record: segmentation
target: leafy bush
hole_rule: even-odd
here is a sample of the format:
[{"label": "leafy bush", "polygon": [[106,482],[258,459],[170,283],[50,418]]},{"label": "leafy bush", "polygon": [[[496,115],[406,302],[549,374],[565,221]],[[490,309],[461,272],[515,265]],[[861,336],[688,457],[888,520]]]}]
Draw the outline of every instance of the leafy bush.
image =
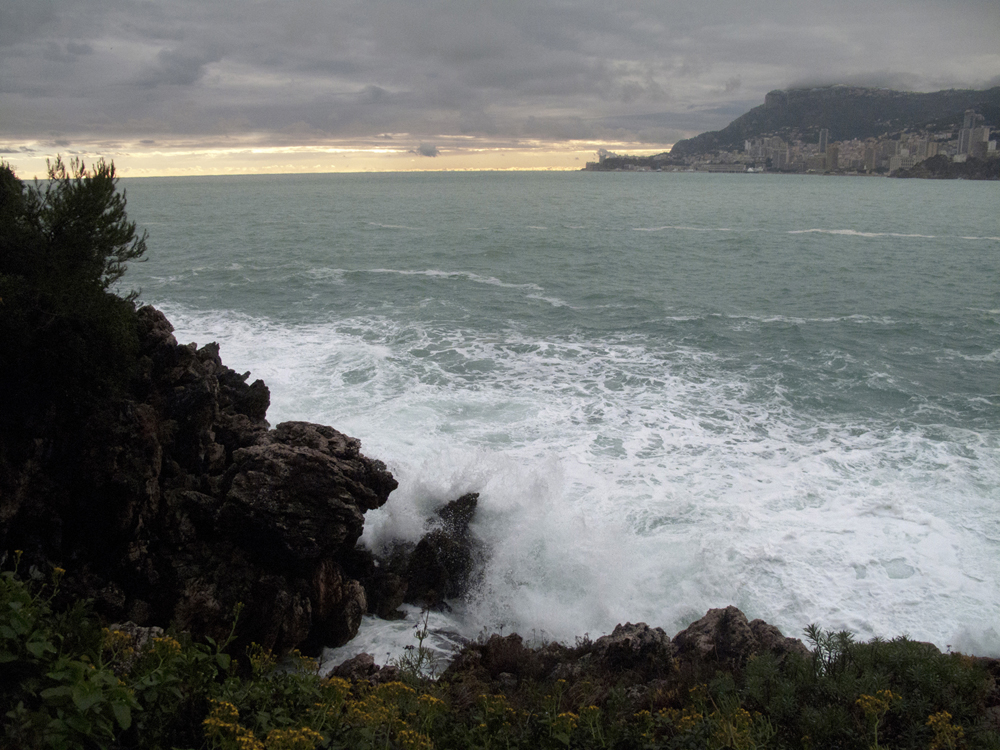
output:
[{"label": "leafy bush", "polygon": [[615,674],[585,674],[571,680],[525,677],[517,685],[493,683],[481,673],[433,681],[410,669],[405,682],[372,683],[320,677],[315,660],[296,655],[280,662],[256,645],[234,659],[230,654],[239,620],[228,640],[196,643],[185,637],[142,628],[103,629],[84,602],[59,609],[54,605],[63,571],[19,573],[20,559],[15,553],[13,567],[0,575],[0,747],[209,748],[216,750],[307,750],[329,748],[413,750],[483,748],[608,748],[773,749],[880,748],[923,750],[1000,748],[1000,735],[983,721],[990,680],[983,669],[966,656],[945,654],[906,639],[857,643],[847,635],[809,629],[815,650],[811,659],[757,655],[740,674],[720,672],[710,681],[686,685],[684,675],[626,687]]}]

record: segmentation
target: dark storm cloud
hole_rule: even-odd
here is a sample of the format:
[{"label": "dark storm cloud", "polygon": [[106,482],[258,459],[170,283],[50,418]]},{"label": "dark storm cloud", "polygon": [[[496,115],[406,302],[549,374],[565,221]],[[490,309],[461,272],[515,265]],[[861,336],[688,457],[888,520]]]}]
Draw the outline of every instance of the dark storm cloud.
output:
[{"label": "dark storm cloud", "polygon": [[1000,18],[993,0],[888,0],[875,4],[853,0],[831,0],[820,5],[782,0],[721,0],[711,3],[680,3],[667,0],[505,0],[504,4],[471,0],[52,0],[2,0],[0,14],[0,139],[31,138],[58,132],[59,137],[226,137],[241,133],[270,134],[281,142],[409,133],[415,143],[442,135],[488,136],[492,139],[615,139],[662,143],[723,125],[762,100],[767,90],[805,83],[846,83],[923,90],[984,85],[1000,76]]}]

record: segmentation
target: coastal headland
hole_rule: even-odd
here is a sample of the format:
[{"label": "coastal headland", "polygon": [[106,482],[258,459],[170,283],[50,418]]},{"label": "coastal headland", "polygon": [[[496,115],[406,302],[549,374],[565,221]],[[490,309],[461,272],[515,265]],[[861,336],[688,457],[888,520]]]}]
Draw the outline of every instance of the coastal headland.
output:
[{"label": "coastal headland", "polygon": [[725,128],[677,142],[669,152],[643,157],[600,151],[596,162],[588,162],[584,171],[683,171],[800,173],[878,175],[940,179],[1000,179],[1000,157],[994,133],[1000,125],[1000,87],[984,90],[950,90],[924,94],[847,86],[828,86],[819,88],[778,90],[768,93],[763,104],[738,117]]}]

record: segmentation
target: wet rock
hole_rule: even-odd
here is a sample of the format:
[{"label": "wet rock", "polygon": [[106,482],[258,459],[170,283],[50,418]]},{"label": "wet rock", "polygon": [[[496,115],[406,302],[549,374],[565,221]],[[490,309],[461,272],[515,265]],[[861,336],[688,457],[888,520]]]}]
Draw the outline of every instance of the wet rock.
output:
[{"label": "wet rock", "polygon": [[645,623],[617,625],[611,634],[597,639],[594,643],[591,653],[594,658],[601,661],[610,669],[618,670],[635,669],[662,671],[669,669],[672,664],[674,653],[674,647],[669,637],[661,627],[651,628]]},{"label": "wet rock", "polygon": [[782,659],[789,654],[796,654],[804,658],[811,657],[812,653],[801,640],[784,636],[778,628],[760,619],[755,619],[748,624],[757,642],[757,652],[767,651]]},{"label": "wet rock", "polygon": [[0,435],[0,456],[18,456],[20,464],[6,464],[3,486],[15,489],[0,496],[0,544],[23,550],[30,563],[59,562],[68,570],[63,589],[94,600],[100,613],[113,620],[132,615],[146,624],[173,625],[199,636],[228,637],[238,603],[243,605],[236,628],[238,644],[252,641],[280,652],[299,646],[339,645],[353,636],[368,605],[363,587],[346,573],[344,564],[363,530],[364,513],[384,504],[397,483],[382,463],[363,456],[359,441],[326,426],[290,421],[270,430],[265,416],[270,397],[266,386],[224,366],[217,345],[179,345],[164,314],[147,306],[136,311],[140,355],[127,394],[92,407],[67,429],[65,419],[49,429],[42,412],[31,445],[7,446]]},{"label": "wet rock", "polygon": [[330,675],[345,679],[354,680],[361,680],[366,679],[378,668],[375,664],[374,657],[371,653],[361,653],[335,666]]},{"label": "wet rock", "polygon": [[404,575],[407,581],[406,602],[436,608],[442,607],[446,599],[460,597],[466,593],[470,585],[470,579],[483,548],[470,532],[469,525],[474,515],[478,501],[478,493],[469,493],[448,504],[437,513],[441,525],[424,536],[410,555]]},{"label": "wet rock", "polygon": [[485,549],[469,528],[477,509],[478,493],[469,493],[443,506],[430,522],[431,529],[416,544],[399,542],[388,544],[378,555],[366,549],[357,548],[348,556],[345,567],[349,574],[361,581],[366,591],[369,612],[385,619],[401,619],[404,615],[397,610],[403,602],[433,609],[447,609],[446,600],[464,596],[474,584],[474,576],[485,555]]},{"label": "wet rock", "polygon": [[731,605],[723,609],[712,609],[703,617],[675,636],[673,640],[678,660],[689,662],[708,663],[718,663],[730,668],[741,668],[752,655],[768,651],[780,657],[794,652],[806,657],[812,653],[799,640],[784,637],[777,628],[760,620],[750,623],[739,609]]},{"label": "wet rock", "polygon": [[391,665],[381,666],[375,665],[374,657],[368,653],[362,653],[349,659],[337,666],[331,671],[330,675],[357,682],[366,681],[373,685],[396,681],[400,678],[399,668]]}]

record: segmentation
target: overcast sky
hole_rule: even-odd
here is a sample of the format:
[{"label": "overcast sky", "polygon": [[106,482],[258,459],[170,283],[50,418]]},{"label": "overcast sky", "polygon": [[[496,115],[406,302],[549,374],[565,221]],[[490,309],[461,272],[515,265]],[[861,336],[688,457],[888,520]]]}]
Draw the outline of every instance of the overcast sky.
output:
[{"label": "overcast sky", "polygon": [[925,91],[1000,85],[1000,2],[996,0],[830,0],[823,2],[733,0],[686,2],[663,0],[107,0],[0,0],[0,155],[14,163],[32,154],[106,151],[117,158],[144,150],[189,157],[202,151],[257,147],[259,164],[276,154],[315,151],[403,154],[425,166],[444,155],[498,149],[594,148],[603,143],[661,148],[683,137],[719,128],[762,101],[768,90],[799,85],[846,83]]}]

